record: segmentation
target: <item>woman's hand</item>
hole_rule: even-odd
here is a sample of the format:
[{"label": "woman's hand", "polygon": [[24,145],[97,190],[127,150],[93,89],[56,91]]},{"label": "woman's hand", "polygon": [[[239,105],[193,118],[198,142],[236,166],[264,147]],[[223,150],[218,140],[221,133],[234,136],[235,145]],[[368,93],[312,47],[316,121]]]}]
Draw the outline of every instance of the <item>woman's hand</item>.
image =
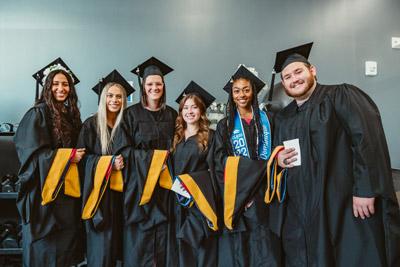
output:
[{"label": "woman's hand", "polygon": [[289,149],[285,149],[279,152],[277,156],[278,164],[281,168],[290,168],[295,166],[292,163],[298,159],[296,157],[298,153],[296,152],[294,148],[287,148]]},{"label": "woman's hand", "polygon": [[375,198],[365,198],[353,196],[353,211],[354,215],[356,218],[360,217],[363,219],[371,217],[375,212],[374,204]]},{"label": "woman's hand", "polygon": [[117,155],[114,161],[113,169],[117,171],[119,171],[123,169],[124,167],[124,163],[122,155],[118,155],[118,157]]},{"label": "woman's hand", "polygon": [[76,152],[74,158],[72,158],[71,162],[75,163],[79,163],[81,159],[82,159],[85,154],[85,148],[80,148],[76,149]]}]

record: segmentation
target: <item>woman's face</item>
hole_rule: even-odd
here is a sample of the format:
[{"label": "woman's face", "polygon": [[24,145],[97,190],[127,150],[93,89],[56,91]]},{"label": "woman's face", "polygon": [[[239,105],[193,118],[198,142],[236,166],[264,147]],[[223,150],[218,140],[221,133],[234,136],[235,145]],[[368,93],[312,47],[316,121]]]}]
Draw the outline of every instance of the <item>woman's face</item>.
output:
[{"label": "woman's face", "polygon": [[233,99],[235,103],[238,108],[250,108],[253,96],[253,92],[250,81],[245,79],[238,79],[233,82],[232,89],[232,93]]},{"label": "woman's face", "polygon": [[106,96],[106,100],[107,112],[110,113],[118,113],[120,110],[122,106],[123,100],[123,93],[121,88],[114,85],[108,89]]},{"label": "woman's face", "polygon": [[163,94],[164,90],[164,84],[161,76],[157,75],[148,75],[145,80],[144,89],[146,94],[147,100],[152,101],[159,101],[161,98]]},{"label": "woman's face", "polygon": [[192,98],[190,98],[185,101],[185,102],[182,109],[182,116],[184,120],[187,124],[197,124],[201,116],[201,112],[199,107],[198,106]]},{"label": "woman's face", "polygon": [[67,79],[65,75],[61,73],[59,73],[55,75],[52,82],[52,86],[51,88],[54,99],[58,102],[64,102],[68,97],[70,90],[69,84]]}]

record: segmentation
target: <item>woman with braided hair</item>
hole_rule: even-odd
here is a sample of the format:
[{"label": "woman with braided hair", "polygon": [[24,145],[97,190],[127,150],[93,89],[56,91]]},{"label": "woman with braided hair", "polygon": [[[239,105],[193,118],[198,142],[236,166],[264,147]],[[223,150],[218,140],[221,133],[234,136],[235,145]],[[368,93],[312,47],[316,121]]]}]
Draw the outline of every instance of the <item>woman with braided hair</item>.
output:
[{"label": "woman with braided hair", "polygon": [[[230,94],[227,106],[227,116],[218,123],[215,135],[214,157],[216,178],[218,183],[223,204],[223,217],[225,226],[219,240],[218,249],[219,259],[218,266],[279,266],[278,250],[279,244],[275,242],[275,238],[270,230],[268,225],[269,211],[268,207],[264,201],[267,185],[265,177],[267,162],[271,154],[271,121],[267,113],[259,109],[257,94],[266,84],[242,64],[223,89]],[[237,161],[236,168],[229,165],[233,155]]]}]

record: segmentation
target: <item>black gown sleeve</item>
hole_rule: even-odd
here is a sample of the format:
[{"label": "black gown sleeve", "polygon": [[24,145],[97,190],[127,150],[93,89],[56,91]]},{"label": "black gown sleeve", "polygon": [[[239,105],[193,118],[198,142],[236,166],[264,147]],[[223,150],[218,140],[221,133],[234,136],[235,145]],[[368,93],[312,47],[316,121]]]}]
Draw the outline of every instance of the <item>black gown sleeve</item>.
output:
[{"label": "black gown sleeve", "polygon": [[48,124],[48,120],[45,108],[42,104],[42,106],[33,107],[26,113],[20,123],[14,138],[17,152],[21,165],[18,176],[21,182],[21,185],[17,200],[17,205],[23,222],[28,223],[30,219],[31,208],[33,207],[33,201],[40,206],[41,199],[33,199],[29,200],[29,194],[31,194],[33,190],[41,190],[44,184],[48,172],[51,166],[52,161],[55,155],[55,150],[53,150],[51,142],[51,136],[49,130],[51,128]]},{"label": "black gown sleeve", "polygon": [[123,123],[130,141],[130,146],[123,151],[127,153],[126,166],[124,170],[124,213],[126,225],[133,224],[138,224],[141,229],[147,230],[167,221],[168,213],[168,192],[163,188],[156,186],[151,201],[143,205],[139,205],[151,163],[156,150],[161,150],[166,151],[172,142],[175,122],[177,115],[176,111],[167,106],[165,110],[158,114],[153,113],[145,109],[139,103],[130,107],[126,110]]},{"label": "black gown sleeve", "polygon": [[377,107],[370,97],[353,85],[343,84],[335,89],[334,93],[331,98],[336,113],[346,132],[351,139],[353,159],[353,174],[354,178],[353,195],[361,197],[372,197],[385,195],[387,192],[391,192],[392,184],[390,172],[390,162],[386,140],[379,112]]},{"label": "black gown sleeve", "polygon": [[[81,172],[80,170],[81,184],[83,189],[82,198],[82,210],[85,205],[94,187],[94,178],[98,163],[102,155],[100,143],[97,131],[96,117],[94,116],[86,120],[81,130],[78,140],[77,148],[85,148],[85,157],[80,161]],[[125,130],[120,124],[115,133],[111,147],[111,155],[117,155],[121,154],[124,159],[125,165],[129,155],[128,154],[127,149],[130,144]],[[110,201],[110,197],[103,197],[95,214],[91,219],[95,229],[100,230],[107,225],[112,214],[109,208],[110,204],[105,202]],[[104,194],[111,194],[107,190]]]},{"label": "black gown sleeve", "polygon": [[226,119],[222,119],[217,125],[212,146],[213,156],[213,163],[212,165],[214,169],[214,177],[218,187],[219,192],[223,192],[224,184],[224,168],[226,160],[228,156],[228,152],[226,146],[224,142],[224,135],[226,130]]},{"label": "black gown sleeve", "polygon": [[[95,124],[95,117],[92,117],[85,121],[80,132],[77,144],[77,148],[85,148],[85,155],[79,164],[80,168],[80,173],[82,193],[82,210],[88,200],[89,196],[93,189],[94,185],[94,177],[98,161],[100,160],[101,154],[96,154],[95,149],[96,151],[95,145],[97,136]],[[99,207],[92,219],[94,228],[101,231],[105,216],[103,214],[102,206],[101,203]]]}]

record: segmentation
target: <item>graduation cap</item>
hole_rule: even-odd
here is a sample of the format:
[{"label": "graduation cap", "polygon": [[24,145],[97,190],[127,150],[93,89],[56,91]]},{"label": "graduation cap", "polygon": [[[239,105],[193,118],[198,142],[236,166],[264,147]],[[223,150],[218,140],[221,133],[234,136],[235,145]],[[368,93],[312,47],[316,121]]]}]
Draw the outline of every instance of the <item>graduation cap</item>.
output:
[{"label": "graduation cap", "polygon": [[233,81],[240,78],[244,78],[249,80],[253,83],[255,87],[254,89],[256,93],[257,94],[265,85],[265,83],[246,67],[244,65],[240,65],[236,72],[232,75],[232,77],[223,88],[228,94],[232,88]]},{"label": "graduation cap", "polygon": [[111,73],[109,73],[106,77],[101,79],[92,89],[99,97],[100,98],[101,93],[105,85],[111,82],[117,83],[124,87],[127,96],[128,96],[134,92],[135,92],[135,90],[126,80],[115,68]]},{"label": "graduation cap", "polygon": [[205,105],[206,107],[206,109],[214,102],[215,98],[214,96],[213,96],[200,86],[196,83],[193,81],[191,81],[178,97],[176,100],[176,101],[179,105],[181,101],[186,95],[190,94],[194,94],[200,97]]},{"label": "graduation cap", "polygon": [[140,77],[144,79],[148,76],[151,75],[158,75],[162,77],[163,77],[174,70],[173,69],[158,59],[154,57],[153,56],[130,71],[138,76],[138,80],[140,87],[142,87],[141,80],[140,82]]},{"label": "graduation cap", "polygon": [[308,59],[313,43],[314,42],[310,42],[310,43],[305,44],[284,50],[277,52],[276,55],[275,63],[272,74],[271,84],[271,88],[269,92],[268,101],[272,100],[274,85],[275,75],[276,73],[280,73],[285,67],[292,63],[297,62],[309,63]]},{"label": "graduation cap", "polygon": [[67,72],[71,77],[75,86],[77,84],[80,82],[79,80],[71,70],[60,57],[59,57],[38,71],[34,74],[32,76],[36,81],[36,91],[35,100],[38,100],[39,96],[39,83],[43,88],[46,79],[49,73],[55,70],[63,70]]}]

